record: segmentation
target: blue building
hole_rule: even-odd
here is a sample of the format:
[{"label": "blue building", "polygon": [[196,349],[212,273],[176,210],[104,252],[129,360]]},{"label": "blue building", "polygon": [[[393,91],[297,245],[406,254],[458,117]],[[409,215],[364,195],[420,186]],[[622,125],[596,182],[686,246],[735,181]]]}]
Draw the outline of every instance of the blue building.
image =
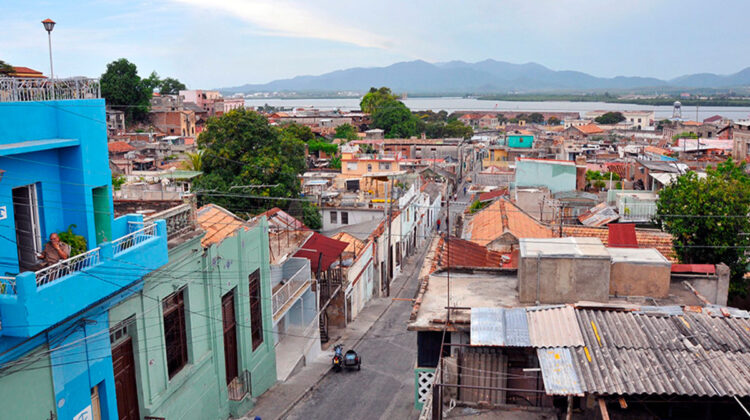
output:
[{"label": "blue building", "polygon": [[[138,214],[113,218],[111,175],[108,161],[105,103],[100,97],[98,80],[74,79],[56,81],[54,97],[67,99],[50,100],[49,80],[0,78],[0,229],[0,390],[0,404],[3,418],[66,419],[118,418],[115,379],[110,345],[109,308],[142,289],[142,276],[167,263],[166,227],[163,220],[145,224]],[[69,231],[85,240],[85,248],[70,253],[72,257],[41,269],[38,257],[50,234]]]},{"label": "blue building", "polygon": [[574,161],[567,161],[540,159],[520,158],[516,161],[515,180],[515,187],[546,187],[552,193],[576,190],[577,169]]},{"label": "blue building", "polygon": [[507,145],[512,148],[519,148],[532,149],[534,140],[534,135],[528,132],[514,132],[506,135]]}]

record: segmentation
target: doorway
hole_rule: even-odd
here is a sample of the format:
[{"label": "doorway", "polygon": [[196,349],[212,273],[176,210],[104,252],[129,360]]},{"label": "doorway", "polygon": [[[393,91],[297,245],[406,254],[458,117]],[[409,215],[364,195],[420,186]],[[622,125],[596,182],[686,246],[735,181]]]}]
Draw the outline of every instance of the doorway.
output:
[{"label": "doorway", "polygon": [[238,377],[238,352],[236,326],[235,306],[234,301],[234,291],[231,291],[222,297],[222,318],[223,324],[224,346],[225,363],[226,383],[229,385],[234,379]]},{"label": "doorway", "polygon": [[111,218],[109,202],[111,197],[108,186],[103,186],[92,189],[92,193],[94,212],[94,219],[97,245],[111,240]]},{"label": "doorway", "polygon": [[135,365],[133,351],[132,339],[127,333],[127,325],[114,328],[111,332],[110,339],[113,343],[112,352],[112,357],[117,404],[117,408],[120,420],[136,420],[140,419],[136,380]]},{"label": "doorway", "polygon": [[24,271],[33,270],[38,263],[37,255],[42,251],[37,192],[36,184],[32,184],[12,189],[12,195],[18,257],[20,271]]}]

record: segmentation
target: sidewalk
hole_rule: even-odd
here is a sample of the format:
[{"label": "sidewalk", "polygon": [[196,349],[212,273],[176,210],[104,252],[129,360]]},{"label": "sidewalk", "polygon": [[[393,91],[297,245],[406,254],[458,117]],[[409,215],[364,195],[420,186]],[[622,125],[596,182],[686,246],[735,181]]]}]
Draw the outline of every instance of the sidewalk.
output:
[{"label": "sidewalk", "polygon": [[[310,362],[296,374],[284,382],[279,382],[259,397],[253,409],[241,419],[246,420],[252,420],[257,416],[264,420],[271,420],[283,418],[295,405],[309,394],[331,369],[332,350],[323,350],[319,358]],[[333,344],[342,343],[345,349],[356,348],[363,337],[385,312],[393,301],[391,297],[371,298],[354,321],[349,324],[345,329],[331,331],[331,340],[328,344],[328,348],[332,349]],[[392,297],[396,297],[400,288],[410,276],[405,272],[392,282]],[[420,252],[408,258],[413,259]],[[340,334],[341,338],[337,338]]]}]

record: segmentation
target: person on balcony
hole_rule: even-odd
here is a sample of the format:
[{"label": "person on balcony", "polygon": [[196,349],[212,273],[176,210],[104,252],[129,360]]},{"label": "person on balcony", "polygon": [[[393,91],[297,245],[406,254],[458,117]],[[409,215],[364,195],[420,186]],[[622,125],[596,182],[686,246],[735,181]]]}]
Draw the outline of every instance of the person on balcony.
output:
[{"label": "person on balcony", "polygon": [[69,257],[71,246],[61,241],[57,233],[52,233],[49,238],[49,240],[45,245],[43,252],[38,257],[43,261],[38,265],[41,268],[53,265]]}]

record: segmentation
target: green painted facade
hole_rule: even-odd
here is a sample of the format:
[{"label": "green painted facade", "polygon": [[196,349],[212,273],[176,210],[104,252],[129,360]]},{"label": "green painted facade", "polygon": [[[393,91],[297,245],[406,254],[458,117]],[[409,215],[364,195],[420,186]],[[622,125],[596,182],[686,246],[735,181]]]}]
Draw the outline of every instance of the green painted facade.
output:
[{"label": "green painted facade", "polygon": [[532,148],[534,139],[534,135],[509,134],[508,133],[507,137],[507,145],[512,148]]},{"label": "green painted facade", "polygon": [[[249,230],[240,229],[220,243],[203,249],[200,243],[201,237],[193,238],[171,249],[169,253],[169,264],[145,278],[143,293],[134,296],[110,310],[110,322],[113,326],[119,321],[133,316],[135,321],[129,332],[133,342],[140,415],[174,419],[223,419],[244,414],[252,408],[252,398],[262,394],[276,382],[276,371],[272,329],[272,313],[267,220],[263,219]],[[169,380],[167,369],[162,306],[162,299],[180,289],[184,289],[188,353],[188,364]],[[248,395],[241,401],[229,401],[225,369],[222,316],[222,296],[234,289],[237,332],[239,372],[250,372],[252,395]],[[263,342],[253,352],[250,326],[249,275],[258,269],[261,275]]]},{"label": "green painted facade", "polygon": [[52,376],[51,361],[46,344],[23,356],[22,360],[13,361],[19,363],[16,367],[4,372],[0,377],[0,414],[0,418],[6,419],[46,419],[55,418],[57,412],[55,404],[55,396]]}]

